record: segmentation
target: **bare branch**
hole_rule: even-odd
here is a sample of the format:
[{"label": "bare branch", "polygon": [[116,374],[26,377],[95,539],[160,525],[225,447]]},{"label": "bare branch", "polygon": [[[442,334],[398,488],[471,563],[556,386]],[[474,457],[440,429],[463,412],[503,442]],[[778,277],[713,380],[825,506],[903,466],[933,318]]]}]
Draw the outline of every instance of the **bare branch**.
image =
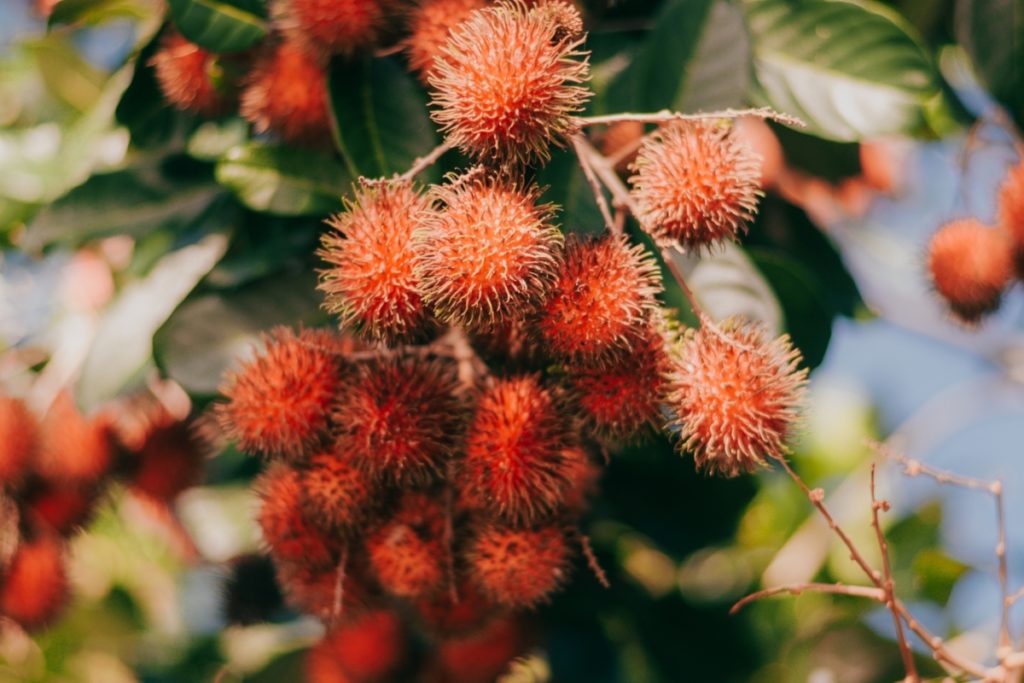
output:
[{"label": "bare branch", "polygon": [[415,159],[409,169],[404,173],[395,178],[400,181],[406,181],[410,180],[435,163],[444,154],[454,147],[446,141],[436,147],[430,152],[422,157]]},{"label": "bare branch", "polygon": [[651,113],[625,113],[585,117],[577,117],[577,123],[581,126],[608,124],[630,121],[644,123],[661,123],[679,120],[698,120],[733,119],[745,116],[752,116],[775,121],[795,127],[806,127],[805,123],[797,117],[787,114],[778,112],[767,107],[745,109],[728,109],[714,112],[684,113],[667,110]]},{"label": "bare branch", "polygon": [[588,566],[601,586],[606,589],[610,589],[611,585],[606,573],[600,565],[594,552],[589,537],[581,532],[578,535],[583,553],[587,561]]},{"label": "bare branch", "polygon": [[746,596],[734,604],[730,610],[730,614],[734,615],[750,603],[766,598],[784,594],[796,596],[808,591],[813,592],[844,595],[870,599],[881,603],[885,603],[885,592],[877,587],[865,586],[856,586],[841,584],[809,583],[799,583],[784,585],[762,590]]}]

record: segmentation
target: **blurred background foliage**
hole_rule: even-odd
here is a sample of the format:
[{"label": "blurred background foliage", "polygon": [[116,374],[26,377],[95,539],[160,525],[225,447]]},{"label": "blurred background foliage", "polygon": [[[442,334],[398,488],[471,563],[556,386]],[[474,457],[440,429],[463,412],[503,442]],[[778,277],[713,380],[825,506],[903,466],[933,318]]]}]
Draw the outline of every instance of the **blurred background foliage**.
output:
[{"label": "blurred background foliage", "polygon": [[[810,483],[831,491],[829,501],[855,538],[870,539],[865,437],[890,438],[908,454],[963,473],[1004,479],[1010,511],[1010,559],[1016,585],[1024,574],[1024,467],[1019,466],[1024,433],[1024,298],[1017,287],[985,326],[969,333],[949,322],[922,271],[924,243],[941,222],[965,214],[992,219],[996,186],[1021,144],[1013,127],[1024,124],[1024,11],[1021,0],[864,0],[592,0],[585,2],[593,64],[593,113],[768,105],[806,120],[802,131],[771,124],[786,181],[771,188],[744,244],[684,265],[700,300],[717,316],[740,312],[791,334],[814,372],[806,428],[792,458]],[[237,116],[209,122],[182,114],[163,104],[148,59],[164,21],[215,53],[246,50],[265,36],[269,26],[263,0],[61,0],[56,3],[5,0],[0,10],[0,383],[16,393],[40,381],[72,384],[80,406],[87,411],[162,374],[184,386],[198,412],[214,398],[222,370],[248,351],[258,332],[275,324],[327,324],[314,289],[317,236],[356,176],[395,173],[439,142],[425,108],[426,94],[395,57],[333,63],[328,78],[337,149],[310,153],[253,134]],[[640,683],[651,681],[864,682],[897,680],[902,674],[888,616],[863,601],[811,594],[760,603],[729,617],[728,606],[757,587],[798,580],[862,580],[792,483],[774,471],[729,481],[702,477],[662,439],[614,454],[585,527],[613,586],[604,590],[582,565],[567,591],[537,615],[543,644],[508,679]],[[318,637],[318,626],[290,615],[257,627],[226,627],[219,606],[228,559],[258,547],[248,483],[256,466],[230,449],[210,461],[205,483],[183,495],[169,520],[119,489],[111,492],[99,516],[73,546],[74,601],[65,619],[33,640],[7,632],[0,640],[0,681],[279,681],[300,679],[300,652]],[[994,573],[995,528],[989,502],[979,495],[903,479],[891,468],[882,470],[898,590],[925,623],[979,656],[993,651],[998,603]],[[575,158],[559,152],[540,176],[566,230],[600,231],[601,219]],[[432,172],[436,176],[463,163],[452,153]],[[666,303],[685,311],[680,291],[668,287]],[[922,654],[922,668],[937,676],[939,668]]]}]

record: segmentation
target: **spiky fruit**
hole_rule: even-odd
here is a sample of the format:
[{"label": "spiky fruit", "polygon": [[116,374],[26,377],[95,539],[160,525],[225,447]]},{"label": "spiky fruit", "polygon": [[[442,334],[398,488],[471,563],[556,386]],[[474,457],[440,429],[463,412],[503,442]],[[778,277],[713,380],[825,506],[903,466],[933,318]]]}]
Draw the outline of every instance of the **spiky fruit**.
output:
[{"label": "spiky fruit", "polygon": [[347,441],[343,439],[331,449],[315,453],[304,462],[299,471],[303,510],[308,518],[315,521],[320,528],[331,529],[346,535],[354,531],[374,510],[375,504],[374,495],[377,489],[365,470],[358,466],[351,455]]},{"label": "spiky fruit", "polygon": [[523,188],[511,181],[483,178],[475,175],[438,188],[436,194],[446,207],[428,222],[418,236],[419,244],[417,268],[425,298],[445,322],[473,327],[488,327],[519,314],[541,298],[554,273],[561,244],[561,233],[549,223],[552,207],[536,203],[539,192],[536,187]]},{"label": "spiky fruit", "polygon": [[66,602],[68,590],[63,543],[55,534],[40,533],[35,538],[22,540],[9,566],[0,578],[0,614],[9,618],[30,630],[43,626],[54,618]]},{"label": "spiky fruit", "polygon": [[456,600],[448,590],[419,600],[414,604],[422,620],[430,631],[445,636],[461,635],[476,631],[486,622],[501,611],[492,603],[484,598],[473,583],[464,580],[456,585]]},{"label": "spiky fruit", "polygon": [[325,308],[341,316],[343,325],[351,327],[370,339],[392,344],[413,339],[425,329],[429,315],[418,292],[418,279],[414,271],[416,252],[413,234],[432,213],[430,202],[412,188],[411,184],[395,182],[357,190],[354,199],[346,204],[347,210],[327,222],[334,230],[323,236],[319,254],[330,266],[322,272],[320,288],[325,292]]},{"label": "spiky fruit", "polygon": [[176,31],[170,30],[162,37],[159,48],[150,61],[155,71],[157,82],[164,97],[171,105],[181,110],[206,116],[214,116],[224,113],[231,103],[231,94],[218,82],[223,80],[223,69],[218,63],[216,55],[190,42]]},{"label": "spiky fruit", "polygon": [[798,416],[798,409],[807,375],[806,369],[797,369],[800,357],[786,335],[766,342],[762,328],[753,324],[728,321],[718,330],[703,328],[687,332],[678,363],[670,379],[669,406],[672,416],[672,427],[679,430],[681,449],[692,453],[698,468],[732,477],[753,470],[767,459],[783,457],[786,441]]},{"label": "spiky fruit", "polygon": [[933,236],[929,244],[928,261],[929,272],[936,289],[957,316],[966,323],[976,323],[986,314],[998,308],[1002,293],[1008,285],[1014,273],[1013,242],[1005,230],[987,227],[974,219],[963,219],[944,224]]},{"label": "spiky fruit", "polygon": [[441,53],[450,37],[450,31],[464,21],[476,10],[487,6],[489,0],[424,0],[412,10],[409,21],[409,34],[404,42],[408,55],[409,65],[424,81],[430,75],[435,58]]},{"label": "spiky fruit", "polygon": [[476,12],[452,30],[449,40],[435,60],[429,82],[432,87],[433,118],[445,131],[448,141],[468,154],[478,157],[525,161],[549,158],[548,146],[577,131],[574,114],[580,112],[591,93],[580,85],[588,79],[587,55],[578,49],[583,40],[582,22],[577,11],[567,4],[555,0],[531,7],[521,2],[505,2]]},{"label": "spiky fruit", "polygon": [[425,493],[411,492],[405,494],[393,516],[368,537],[366,546],[369,563],[380,585],[386,592],[403,597],[418,597],[438,591],[445,582],[448,550],[445,545],[445,513],[440,503]]},{"label": "spiky fruit", "polygon": [[330,568],[336,565],[339,553],[338,539],[312,523],[304,512],[302,504],[303,495],[302,484],[299,472],[282,464],[276,464],[262,474],[254,485],[262,501],[256,518],[265,542],[275,559],[302,564],[309,567]]},{"label": "spiky fruit", "polygon": [[638,206],[638,218],[643,228],[662,246],[680,245],[688,249],[700,250],[721,242],[736,239],[755,214],[760,193],[760,158],[743,142],[718,123],[703,121],[670,123],[646,139],[633,166],[636,175],[631,177],[631,194]]},{"label": "spiky fruit", "polygon": [[35,472],[46,480],[85,484],[95,482],[109,471],[112,459],[112,433],[109,423],[101,416],[87,418],[80,413],[68,392],[62,392],[55,399],[41,421],[40,431],[41,437],[34,468]]},{"label": "spiky fruit", "polygon": [[60,535],[67,537],[90,521],[97,506],[99,492],[95,483],[81,483],[33,478],[22,493],[22,502],[24,506],[24,514],[36,524],[51,529]]},{"label": "spiky fruit", "polygon": [[1000,188],[998,198],[998,216],[1000,225],[1009,233],[1013,243],[1018,277],[1024,278],[1024,161],[1021,161],[1009,170]]},{"label": "spiky fruit", "polygon": [[651,312],[656,306],[656,294],[661,291],[660,276],[656,265],[641,245],[630,246],[625,236],[607,236],[593,240],[571,238],[567,243],[564,261],[539,311],[536,327],[544,349],[553,357],[583,363],[592,363],[610,354],[630,347],[645,334]]},{"label": "spiky fruit", "polygon": [[282,42],[258,59],[245,80],[246,84],[240,98],[240,114],[252,123],[257,133],[273,133],[294,144],[313,146],[329,141],[330,129],[327,103],[326,78],[322,64],[292,42]]},{"label": "spiky fruit", "polygon": [[[407,641],[408,637],[398,616],[393,612],[386,610],[376,610],[360,615],[355,619],[334,627],[314,649],[318,654],[312,656],[332,661],[337,670],[354,681],[365,682],[390,680],[401,670],[406,659],[408,647]],[[311,676],[311,683],[335,680],[330,678],[323,679]],[[326,668],[326,661],[320,661],[318,665]]]},{"label": "spiky fruit", "polygon": [[366,609],[375,597],[373,590],[366,577],[364,567],[352,557],[346,555],[343,562],[331,567],[316,568],[303,561],[275,560],[277,579],[287,603],[294,608],[328,622],[335,622],[341,618],[347,618]]},{"label": "spiky fruit", "polygon": [[269,556],[255,553],[249,553],[234,558],[229,565],[229,573],[224,583],[222,608],[222,612],[227,623],[245,626],[270,620],[275,613],[283,607],[283,596],[275,578],[274,566]]},{"label": "spiky fruit", "polygon": [[498,678],[515,658],[521,656],[526,651],[530,641],[527,630],[520,617],[508,616],[494,620],[477,632],[443,640],[438,649],[438,677],[430,679],[431,683],[490,683]]},{"label": "spiky fruit", "polygon": [[477,586],[487,598],[501,605],[516,608],[529,608],[547,600],[564,582],[568,575],[569,548],[565,533],[559,526],[553,526],[530,529],[514,529],[497,526],[485,527],[471,542],[467,550],[470,575]]},{"label": "spiky fruit", "polygon": [[375,43],[384,24],[386,0],[274,0],[273,15],[289,40],[307,51],[324,57],[336,54],[349,55],[360,49],[371,46]]},{"label": "spiky fruit", "polygon": [[537,377],[530,375],[498,380],[479,397],[475,414],[468,430],[458,483],[465,498],[512,524],[528,524],[546,517],[561,506],[569,483],[563,451],[569,441],[568,426],[552,392],[541,385]]},{"label": "spiky fruit", "polygon": [[38,443],[38,420],[21,399],[0,395],[0,488],[13,488],[19,484],[27,472],[29,465],[35,454]]},{"label": "spiky fruit", "polygon": [[599,481],[602,474],[602,469],[582,447],[574,446],[563,451],[563,457],[566,462],[567,474],[570,484],[565,497],[564,508],[569,515],[581,515],[588,509],[590,498],[597,493]]},{"label": "spiky fruit", "polygon": [[298,333],[279,326],[263,337],[264,351],[235,371],[227,374],[221,392],[229,401],[217,407],[219,417],[230,437],[237,439],[242,450],[267,456],[282,456],[289,459],[296,459],[317,445],[328,429],[330,411],[341,384],[341,369],[335,351],[335,337],[326,331],[302,330]]},{"label": "spiky fruit", "polygon": [[164,411],[153,416],[147,427],[141,443],[135,451],[136,457],[129,478],[129,486],[134,491],[158,501],[170,502],[188,488],[197,484],[202,477],[205,454],[205,446],[190,422],[176,419]]},{"label": "spiky fruit", "polygon": [[453,364],[414,357],[389,357],[360,364],[339,397],[334,419],[355,462],[373,477],[395,482],[421,482],[429,480],[452,454],[461,424],[461,402],[454,396],[457,380]]}]

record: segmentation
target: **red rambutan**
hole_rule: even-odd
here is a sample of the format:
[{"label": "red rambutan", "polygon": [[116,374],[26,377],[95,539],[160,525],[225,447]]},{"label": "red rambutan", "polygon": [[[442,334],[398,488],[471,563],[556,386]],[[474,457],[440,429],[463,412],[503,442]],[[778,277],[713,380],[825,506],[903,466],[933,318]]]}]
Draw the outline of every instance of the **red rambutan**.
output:
[{"label": "red rambutan", "polygon": [[409,492],[404,495],[395,514],[368,537],[366,544],[369,563],[381,587],[391,594],[404,597],[417,597],[435,592],[443,586],[446,576],[446,559],[448,551],[444,543],[445,511],[439,503],[425,493]]},{"label": "red rambutan", "polygon": [[524,190],[511,181],[483,179],[476,176],[455,180],[452,185],[437,187],[437,194],[446,207],[431,219],[420,233],[417,269],[424,295],[439,317],[447,322],[475,327],[487,327],[519,314],[541,298],[555,271],[562,238],[560,232],[549,224],[553,207],[536,203],[539,192],[534,186]]},{"label": "red rambutan", "polygon": [[363,336],[390,344],[415,338],[426,326],[428,314],[417,290],[418,280],[414,271],[416,249],[412,234],[432,213],[430,201],[414,191],[410,183],[387,183],[357,190],[354,201],[347,202],[347,210],[327,222],[335,231],[324,234],[319,255],[331,266],[322,272],[320,288],[325,292],[325,308],[341,316],[343,324],[358,330]]},{"label": "red rambutan", "polygon": [[37,524],[51,529],[60,535],[66,537],[89,522],[97,506],[98,494],[96,484],[88,483],[84,484],[38,479],[34,479],[25,489],[23,499],[25,514]]},{"label": "red rambutan", "polygon": [[501,605],[517,608],[529,608],[547,600],[566,580],[569,568],[569,547],[564,530],[557,526],[528,529],[512,529],[499,526],[491,526],[483,529],[470,543],[467,552],[471,577],[486,597]]},{"label": "red rambutan", "polygon": [[570,5],[555,0],[530,7],[525,2],[505,2],[475,12],[454,28],[442,51],[435,58],[429,82],[433,89],[434,120],[443,127],[449,141],[468,154],[480,157],[526,161],[549,158],[548,145],[578,130],[574,115],[582,109],[590,94],[582,85],[588,78],[587,54],[578,50],[583,41],[582,22],[577,11]]},{"label": "red rambutan", "polygon": [[129,479],[129,485],[134,491],[159,501],[170,502],[185,490],[197,484],[202,478],[205,455],[204,444],[189,422],[175,420],[168,415],[164,422],[152,424],[141,447],[137,452],[136,462]]},{"label": "red rambutan", "polygon": [[259,476],[254,486],[262,499],[257,518],[264,540],[274,558],[315,568],[332,568],[338,563],[340,540],[314,524],[305,514],[302,503],[303,495],[301,476],[298,471],[282,464],[276,464]]},{"label": "red rambutan", "polygon": [[419,600],[414,604],[423,622],[432,632],[446,636],[459,635],[476,631],[487,621],[501,611],[494,604],[484,598],[474,584],[468,581],[460,581],[456,587],[457,601],[448,590]]},{"label": "red rambutan", "polygon": [[668,401],[672,416],[672,427],[679,429],[681,449],[691,452],[698,468],[729,476],[751,471],[769,458],[783,458],[786,440],[798,416],[798,408],[806,381],[807,370],[798,368],[800,356],[785,335],[766,343],[761,329],[757,325],[727,322],[721,330],[688,330],[676,369],[670,379]]},{"label": "red rambutan", "polygon": [[974,219],[962,219],[943,225],[932,237],[929,245],[928,264],[931,277],[936,289],[957,316],[966,323],[976,323],[986,314],[998,308],[1002,294],[1014,274],[1013,241],[1004,229],[987,227]]},{"label": "red rambutan", "polygon": [[1007,230],[1013,242],[1018,276],[1024,279],[1024,159],[1009,170],[1000,188],[998,198],[998,215],[1000,226]]},{"label": "red rambutan", "polygon": [[586,511],[591,497],[596,494],[602,470],[585,450],[579,447],[571,447],[562,452],[566,465],[567,477],[570,483],[566,493],[563,507],[569,514],[580,515]]},{"label": "red rambutan", "polygon": [[258,133],[273,132],[290,143],[314,146],[329,140],[330,128],[327,100],[326,78],[322,64],[293,43],[281,42],[276,47],[259,58],[246,78],[246,85],[240,97],[240,114],[251,122]]},{"label": "red rambutan", "polygon": [[465,451],[457,481],[465,498],[512,524],[530,524],[549,515],[562,505],[569,482],[563,451],[570,438],[565,416],[560,412],[554,395],[540,384],[536,375],[498,380],[479,397],[475,414],[467,433]]},{"label": "red rambutan", "polygon": [[328,622],[333,622],[340,618],[346,618],[367,608],[374,599],[374,591],[365,575],[365,570],[354,558],[346,556],[343,561],[332,567],[312,567],[305,561],[275,560],[276,577],[288,604],[294,608]]},{"label": "red rambutan", "polygon": [[350,454],[350,448],[342,441],[330,450],[315,453],[304,462],[300,469],[300,480],[303,509],[308,518],[316,521],[319,527],[334,530],[344,534],[353,531],[372,513],[376,503],[375,499],[376,487],[365,471],[356,464]]},{"label": "red rambutan", "polygon": [[60,538],[51,534],[40,534],[32,539],[23,539],[14,555],[10,565],[0,579],[0,613],[30,630],[43,626],[59,614],[67,599],[68,591],[63,543]]},{"label": "red rambutan", "polygon": [[661,291],[660,275],[656,265],[641,245],[630,246],[625,237],[608,235],[596,240],[569,239],[566,247],[564,262],[539,310],[537,330],[546,351],[554,357],[585,363],[594,362],[611,352],[628,348],[645,334],[651,311],[656,307],[656,294]]},{"label": "red rambutan", "polygon": [[[318,665],[327,671],[326,659],[332,661],[337,670],[354,681],[365,682],[391,680],[402,668],[408,653],[407,635],[401,621],[394,612],[386,610],[376,610],[359,615],[356,619],[335,626],[314,649],[317,653],[314,657],[323,659]],[[336,677],[317,678],[310,677],[311,683],[340,680]]]},{"label": "red rambutan", "polygon": [[410,67],[424,79],[431,73],[435,57],[440,54],[449,39],[451,30],[463,22],[476,10],[487,6],[489,0],[424,0],[412,11],[409,22],[409,35],[405,41]]},{"label": "red rambutan", "polygon": [[633,166],[636,175],[630,178],[632,195],[638,206],[638,219],[644,229],[662,246],[679,244],[688,249],[700,249],[727,240],[735,240],[755,214],[760,193],[761,164],[758,156],[726,128],[715,122],[677,122],[666,125],[646,139]]},{"label": "red rambutan", "polygon": [[222,88],[223,74],[216,55],[188,41],[176,31],[168,31],[161,39],[160,47],[150,60],[155,72],[157,81],[164,97],[172,106],[185,111],[206,116],[214,116],[224,113],[231,103],[231,94]]},{"label": "red rambutan", "polygon": [[273,6],[273,14],[289,40],[310,53],[326,57],[335,54],[349,55],[358,50],[373,45],[376,41],[384,23],[387,0],[276,0]]},{"label": "red rambutan", "polygon": [[494,620],[478,632],[443,640],[438,649],[438,670],[436,678],[430,679],[432,683],[490,683],[496,680],[508,667],[512,660],[524,654],[530,643],[527,630],[519,617],[508,616]]},{"label": "red rambutan", "polygon": [[41,439],[35,462],[35,472],[46,480],[72,482],[84,484],[94,482],[107,473],[112,463],[112,432],[109,424],[104,417],[87,418],[79,412],[71,396],[66,392],[62,392],[56,398],[43,418],[40,428]]},{"label": "red rambutan", "polygon": [[38,420],[21,399],[0,395],[0,488],[13,488],[22,481],[35,455],[38,442]]},{"label": "red rambutan", "polygon": [[458,386],[454,365],[446,362],[413,357],[390,357],[359,364],[341,395],[333,417],[354,460],[373,477],[395,482],[423,482],[439,471],[446,459],[452,455],[463,418],[461,402],[453,393]]},{"label": "red rambutan", "polygon": [[216,407],[227,434],[238,440],[241,450],[271,456],[280,455],[290,459],[296,459],[317,445],[328,429],[330,411],[341,384],[340,363],[335,353],[335,336],[325,331],[302,330],[298,333],[279,326],[263,337],[264,350],[238,370],[227,374],[221,391],[229,402]]}]

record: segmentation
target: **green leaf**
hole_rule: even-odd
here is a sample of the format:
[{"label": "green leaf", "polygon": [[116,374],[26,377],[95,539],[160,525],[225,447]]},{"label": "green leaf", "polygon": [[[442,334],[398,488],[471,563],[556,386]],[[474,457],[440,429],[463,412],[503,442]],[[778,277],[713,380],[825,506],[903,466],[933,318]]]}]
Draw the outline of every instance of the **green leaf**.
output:
[{"label": "green leaf", "polygon": [[1024,0],[959,0],[957,5],[955,26],[958,39],[972,59],[979,76],[989,89],[992,95],[1010,111],[1019,126],[1024,127]]},{"label": "green leaf", "polygon": [[99,324],[76,387],[76,399],[87,411],[117,395],[147,365],[152,353],[152,338],[157,329],[164,323],[179,304],[227,250],[228,237],[221,233],[211,233],[194,243],[180,248],[164,256],[142,280],[127,285],[105,312]]},{"label": "green leaf", "polygon": [[691,255],[676,257],[689,285],[701,306],[715,321],[737,316],[747,320],[763,323],[772,335],[777,335],[782,329],[782,310],[774,292],[750,259],[738,245],[727,243],[710,255],[698,257]]},{"label": "green leaf", "polygon": [[605,225],[591,188],[584,175],[574,151],[566,149],[553,149],[551,160],[538,172],[537,181],[540,186],[545,188],[542,201],[556,203],[560,209],[559,218],[566,232],[574,232],[596,234],[605,230]]},{"label": "green leaf", "polygon": [[849,141],[892,133],[926,133],[930,114],[944,98],[936,68],[911,31],[895,14],[876,3],[845,0],[744,0],[753,48],[756,81],[755,100],[786,113],[795,115],[807,122],[809,132],[831,139]]},{"label": "green leaf", "polygon": [[154,355],[160,368],[193,395],[212,396],[216,394],[223,372],[239,359],[250,354],[261,333],[276,325],[317,324],[326,319],[319,307],[320,299],[312,272],[285,274],[262,280],[236,290],[209,293],[191,298],[178,308],[154,338]]},{"label": "green leaf", "polygon": [[226,154],[231,148],[244,143],[248,136],[248,124],[240,118],[231,118],[226,120],[216,121],[207,121],[199,125],[190,135],[186,144],[186,150],[189,155],[196,159],[213,162],[218,160]]},{"label": "green leaf", "polygon": [[268,26],[262,10],[262,3],[254,0],[168,0],[172,18],[179,31],[189,40],[211,51],[221,53],[239,52],[249,48],[268,35]]},{"label": "green leaf", "polygon": [[[331,67],[328,82],[335,140],[346,161],[353,176],[380,177],[406,171],[415,159],[428,153],[437,145],[438,138],[426,108],[426,96],[414,79],[392,60],[367,58],[349,61],[336,58]],[[419,177],[426,183],[438,179],[436,169],[430,168]]]},{"label": "green leaf", "polygon": [[957,581],[971,568],[936,548],[929,548],[922,551],[915,556],[913,563],[913,572],[915,576],[917,586],[923,596],[939,605],[946,605]]},{"label": "green leaf", "polygon": [[254,210],[283,215],[325,215],[339,209],[341,196],[350,189],[352,180],[343,167],[328,156],[309,151],[280,146],[271,146],[256,141],[231,148],[217,164],[216,177],[220,183],[234,192],[242,203]]},{"label": "green leaf", "polygon": [[48,17],[48,28],[52,29],[57,26],[71,24],[80,24],[93,25],[102,23],[111,19],[125,17],[140,19],[156,9],[155,4],[146,0],[60,0]]},{"label": "green leaf", "polygon": [[40,73],[47,89],[53,95],[80,112],[88,111],[98,100],[106,80],[105,74],[84,60],[72,45],[62,36],[51,34],[35,40],[22,43],[35,57]]}]

